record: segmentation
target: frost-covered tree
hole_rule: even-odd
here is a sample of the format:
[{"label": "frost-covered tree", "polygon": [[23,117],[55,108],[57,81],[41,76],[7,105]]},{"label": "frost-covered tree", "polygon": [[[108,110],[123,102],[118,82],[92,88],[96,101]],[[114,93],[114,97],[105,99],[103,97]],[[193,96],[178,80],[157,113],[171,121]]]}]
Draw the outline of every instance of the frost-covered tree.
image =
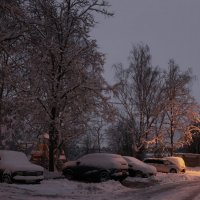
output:
[{"label": "frost-covered tree", "polygon": [[156,122],[159,118],[159,116],[162,111],[163,103],[162,104],[163,96],[163,83],[161,78],[159,69],[157,67],[153,67],[151,63],[151,56],[149,48],[147,45],[140,44],[133,47],[130,53],[130,57],[129,58],[130,64],[128,68],[124,68],[121,64],[115,66],[116,70],[116,76],[119,83],[116,87],[115,93],[115,97],[119,102],[121,110],[120,119],[127,126],[126,129],[132,136],[132,142],[133,154],[137,155],[142,153],[145,149],[147,144],[151,141],[155,139],[153,128]]},{"label": "frost-covered tree", "polygon": [[165,71],[164,75],[165,81],[165,96],[166,98],[165,103],[165,107],[164,112],[165,110],[164,128],[165,140],[165,144],[170,150],[171,156],[177,148],[189,143],[192,141],[192,131],[196,129],[196,126],[191,126],[197,119],[199,111],[198,107],[190,93],[190,84],[192,80],[192,76],[190,70],[183,72],[180,71],[180,67],[176,64],[174,60],[169,61],[168,71]]},{"label": "frost-covered tree", "polygon": [[26,4],[28,12],[27,19],[29,32],[26,36],[27,46],[27,53],[29,57],[27,64],[30,75],[30,86],[31,96],[35,97],[33,103],[43,109],[43,122],[47,129],[50,137],[49,150],[49,156],[50,160],[49,165],[51,171],[53,170],[54,160],[54,151],[60,140],[67,141],[78,135],[83,134],[87,120],[88,113],[95,112],[102,114],[106,107],[108,108],[107,99],[103,93],[109,88],[102,75],[104,60],[104,56],[97,49],[96,41],[92,40],[89,35],[91,28],[95,26],[94,12],[106,15],[113,15],[105,9],[109,4],[103,0],[67,0],[63,1],[47,0],[43,1],[39,0],[31,0]]},{"label": "frost-covered tree", "polygon": [[21,38],[26,30],[26,29],[23,25],[23,20],[24,14],[23,16],[22,0],[1,0],[0,3],[0,22],[1,26],[0,33],[0,48],[4,50],[6,50],[7,49],[3,46],[7,44],[5,43],[16,41],[16,40]]},{"label": "frost-covered tree", "polygon": [[21,43],[23,39],[23,36],[26,30],[21,20],[23,13],[21,1],[14,1],[0,0],[0,22],[1,26],[0,31],[0,146],[5,146],[5,142],[12,142],[16,144],[18,136],[22,129],[19,124],[24,120],[22,115],[19,114],[20,107],[19,104],[21,105],[19,101],[19,90],[20,83],[23,77],[22,67],[23,60],[23,56],[20,55],[21,49]]}]

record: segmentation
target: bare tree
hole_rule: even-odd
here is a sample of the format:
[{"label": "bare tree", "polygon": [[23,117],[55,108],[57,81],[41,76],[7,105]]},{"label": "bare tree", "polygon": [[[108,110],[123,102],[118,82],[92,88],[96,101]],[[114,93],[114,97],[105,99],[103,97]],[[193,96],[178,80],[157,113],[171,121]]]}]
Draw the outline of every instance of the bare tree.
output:
[{"label": "bare tree", "polygon": [[[134,154],[141,154],[145,149],[147,143],[154,140],[153,128],[161,112],[163,106],[162,102],[163,96],[163,85],[159,69],[152,66],[151,61],[151,57],[149,47],[146,45],[140,44],[133,47],[130,53],[130,58],[129,56],[130,64],[128,69],[124,69],[122,65],[116,65],[116,75],[119,83],[117,88],[116,86],[115,97],[117,98],[121,105],[122,112],[121,116],[122,116],[121,120],[124,121],[126,120],[125,124],[128,125],[127,129],[131,134],[133,138],[133,150]],[[129,123],[127,123],[128,119]]]},{"label": "bare tree", "polygon": [[190,71],[181,72],[179,67],[174,60],[170,60],[169,63],[168,71],[165,71],[165,82],[166,86],[165,95],[166,99],[165,110],[165,119],[164,128],[166,140],[165,143],[169,143],[170,154],[173,155],[175,149],[184,145],[192,141],[192,132],[196,127],[190,124],[194,124],[197,118],[199,111],[198,107],[190,93],[190,84],[192,80],[192,76]]},{"label": "bare tree", "polygon": [[[124,118],[121,122],[120,120],[116,122],[109,127],[108,128],[106,132],[108,139],[108,146],[111,151],[111,152],[116,153],[123,155],[127,155],[132,156],[133,154],[133,137],[129,129],[130,129],[130,125],[128,125],[129,121],[128,120],[130,119],[124,120]],[[130,123],[132,123],[131,120]]]},{"label": "bare tree", "polygon": [[88,127],[86,136],[85,143],[87,147],[87,151],[90,152],[101,152],[103,147],[104,147],[106,143],[105,138],[104,130],[105,128],[105,120],[104,122],[103,118],[99,118],[99,116],[91,115],[91,119],[89,123],[88,122]]}]

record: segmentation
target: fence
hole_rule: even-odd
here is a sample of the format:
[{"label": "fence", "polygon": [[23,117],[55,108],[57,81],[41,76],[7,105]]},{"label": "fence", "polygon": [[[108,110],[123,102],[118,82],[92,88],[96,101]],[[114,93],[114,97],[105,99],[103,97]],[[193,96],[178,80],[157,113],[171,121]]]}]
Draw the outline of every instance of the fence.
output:
[{"label": "fence", "polygon": [[179,156],[182,157],[185,162],[186,166],[191,167],[195,167],[200,166],[200,154],[184,153],[176,153],[175,156]]}]

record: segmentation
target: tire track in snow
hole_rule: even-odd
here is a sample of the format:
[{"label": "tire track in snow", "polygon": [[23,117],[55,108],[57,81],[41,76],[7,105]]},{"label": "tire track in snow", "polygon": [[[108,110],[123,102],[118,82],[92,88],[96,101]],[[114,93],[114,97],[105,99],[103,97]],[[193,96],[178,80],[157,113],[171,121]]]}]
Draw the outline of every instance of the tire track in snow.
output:
[{"label": "tire track in snow", "polygon": [[[199,182],[200,181],[182,181],[184,182],[166,184],[159,186],[157,186],[151,189],[152,188],[146,189],[147,190],[141,192],[140,194],[138,193],[139,196],[143,196],[142,197],[143,200],[147,199],[150,200],[150,199],[157,200],[155,199],[164,200],[187,200],[191,200],[195,198],[197,196],[200,191],[200,186],[198,186]],[[198,190],[198,193],[197,192]]]}]

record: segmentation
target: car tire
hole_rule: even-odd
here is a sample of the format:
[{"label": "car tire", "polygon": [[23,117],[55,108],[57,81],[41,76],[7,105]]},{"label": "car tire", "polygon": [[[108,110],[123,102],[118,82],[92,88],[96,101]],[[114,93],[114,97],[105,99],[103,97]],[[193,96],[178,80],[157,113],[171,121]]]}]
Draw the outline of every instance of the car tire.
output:
[{"label": "car tire", "polygon": [[64,173],[65,178],[67,178],[69,180],[73,180],[74,178],[74,174],[72,170],[65,170]]},{"label": "car tire", "polygon": [[10,184],[12,184],[13,180],[12,182],[12,178],[11,175],[7,174],[3,174],[2,178],[2,182]]},{"label": "car tire", "polygon": [[99,175],[99,182],[105,182],[109,180],[110,178],[109,173],[106,171],[101,171]]},{"label": "car tire", "polygon": [[177,170],[175,169],[170,169],[170,173],[177,173]]},{"label": "car tire", "polygon": [[136,173],[135,175],[135,171],[129,170],[129,176],[131,177],[135,177]]},{"label": "car tire", "polygon": [[121,183],[128,177],[122,177],[117,180]]},{"label": "car tire", "polygon": [[135,177],[138,177],[143,178],[143,173],[140,171],[136,171],[135,173]]},{"label": "car tire", "polygon": [[149,178],[149,175],[145,174],[144,175],[143,173],[142,178]]}]

